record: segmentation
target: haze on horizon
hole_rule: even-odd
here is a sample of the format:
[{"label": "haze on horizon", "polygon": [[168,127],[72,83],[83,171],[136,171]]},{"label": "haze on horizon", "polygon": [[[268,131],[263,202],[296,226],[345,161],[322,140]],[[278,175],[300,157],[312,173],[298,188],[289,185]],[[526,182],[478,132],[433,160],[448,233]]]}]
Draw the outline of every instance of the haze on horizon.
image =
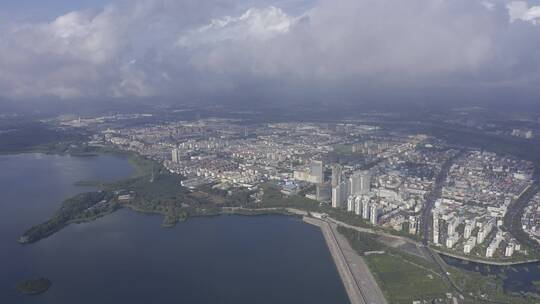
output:
[{"label": "haze on horizon", "polygon": [[330,102],[338,100],[372,100],[393,101],[427,99],[444,103],[474,101],[508,103],[538,101],[540,96],[540,1],[474,0],[289,0],[206,0],[131,0],[101,0],[69,1],[5,0],[0,8],[0,103],[70,101],[161,99],[184,101],[212,99],[226,103],[232,99],[243,99],[247,102],[282,100],[289,102],[318,97]]}]

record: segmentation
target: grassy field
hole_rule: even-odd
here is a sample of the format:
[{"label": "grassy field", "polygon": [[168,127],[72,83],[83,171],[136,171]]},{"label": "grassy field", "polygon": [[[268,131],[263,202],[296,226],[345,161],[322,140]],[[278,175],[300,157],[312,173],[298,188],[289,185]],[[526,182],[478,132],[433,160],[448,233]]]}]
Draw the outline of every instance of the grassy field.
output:
[{"label": "grassy field", "polygon": [[398,256],[387,254],[374,255],[366,256],[365,259],[390,303],[410,303],[414,300],[426,300],[430,301],[437,298],[445,298],[445,293],[452,291],[441,277],[417,265],[410,263]]},{"label": "grassy field", "polygon": [[[366,252],[373,251],[383,251],[383,254],[375,254],[363,256],[389,303],[410,303],[414,300],[427,300],[429,304],[433,299],[443,299],[443,303],[448,303],[445,293],[451,292],[455,297],[459,292],[451,286],[449,281],[443,277],[438,266],[433,261],[414,256],[396,248],[389,247],[379,241],[376,236],[360,232],[339,226],[338,231],[346,237],[355,251],[362,255]],[[447,270],[452,280],[466,297],[465,303],[506,303],[511,304],[540,303],[534,296],[515,296],[504,292],[502,279],[494,275],[484,276],[479,273],[467,271],[448,266]],[[487,297],[490,301],[481,301]]]},{"label": "grassy field", "polygon": [[383,251],[384,253],[364,256],[364,259],[377,280],[389,303],[410,303],[414,300],[427,300],[430,304],[432,300],[445,298],[447,292],[451,292],[451,287],[447,281],[441,277],[437,270],[436,264],[430,261],[414,256],[409,255],[394,248],[391,248],[378,241],[377,236],[360,232],[339,226],[338,231],[346,237],[355,251],[362,255],[366,252],[373,251]]}]

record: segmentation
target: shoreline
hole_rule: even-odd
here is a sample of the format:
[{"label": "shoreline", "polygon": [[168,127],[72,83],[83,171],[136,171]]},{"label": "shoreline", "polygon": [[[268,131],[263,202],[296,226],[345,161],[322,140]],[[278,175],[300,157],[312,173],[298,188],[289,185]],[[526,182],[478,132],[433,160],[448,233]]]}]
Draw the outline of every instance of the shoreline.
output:
[{"label": "shoreline", "polygon": [[[86,153],[92,156],[107,155],[114,155],[120,157],[125,157],[134,169],[134,172],[126,178],[131,178],[145,175],[147,169],[144,164],[139,162],[142,160],[154,162],[139,155],[133,152],[120,150],[113,147],[95,147],[93,151],[82,153],[75,151],[64,151],[62,154],[57,151],[37,151],[29,149],[16,152],[0,153],[2,155],[32,154],[61,155],[75,157],[87,157]],[[249,208],[235,207],[221,207],[222,209],[214,214],[197,214],[192,216],[207,216],[227,214],[236,214],[249,216],[253,215],[276,214],[307,216],[309,211],[286,207]],[[464,261],[472,262],[486,265],[501,266],[505,266],[522,265],[531,263],[540,262],[540,259],[534,259],[518,261],[499,261],[495,260],[491,261],[464,256],[440,250],[430,245],[426,246],[440,255],[444,255]],[[363,232],[400,239],[417,246],[425,246],[411,237],[397,235],[369,228],[354,226],[334,219],[330,217],[327,219],[335,224],[340,225]],[[90,222],[98,218],[105,216],[113,212],[108,212],[89,219],[77,220],[66,224]],[[140,213],[163,214],[159,212],[152,212],[145,210],[141,210],[128,205],[127,208]],[[174,225],[169,225],[166,227],[171,227]]]},{"label": "shoreline", "polygon": [[[191,217],[200,217],[226,215],[261,216],[266,215],[279,215],[303,217],[309,216],[310,212],[299,209],[284,207],[253,208],[233,207],[221,207],[221,210],[213,214],[201,214],[190,216]],[[458,255],[454,255],[437,249],[431,246],[426,246],[440,255],[444,255],[464,261],[487,265],[490,266],[507,266],[522,265],[540,262],[540,259],[533,259],[529,260],[508,262],[500,261],[488,261],[465,257]],[[329,217],[328,221],[334,224],[353,229],[362,232],[401,240],[415,245],[421,247],[425,247],[421,243],[409,238],[378,231],[368,228],[358,227],[344,223]],[[127,208],[131,210],[142,213],[162,215],[160,212],[148,212],[129,207]]]},{"label": "shoreline", "polygon": [[442,251],[432,247],[430,247],[432,250],[440,255],[458,259],[462,261],[469,262],[486,265],[491,266],[513,266],[530,264],[540,262],[540,259],[535,259],[520,261],[515,261],[511,262],[511,261],[506,262],[502,261],[491,261],[481,260],[474,258],[470,258],[455,254],[450,253],[445,251]]},{"label": "shoreline", "polygon": [[363,304],[376,303],[385,304],[387,302],[381,290],[364,261],[362,257],[352,250],[347,240],[341,240],[336,234],[335,227],[326,221],[304,216],[303,222],[320,228],[326,243],[350,300],[351,304]]}]

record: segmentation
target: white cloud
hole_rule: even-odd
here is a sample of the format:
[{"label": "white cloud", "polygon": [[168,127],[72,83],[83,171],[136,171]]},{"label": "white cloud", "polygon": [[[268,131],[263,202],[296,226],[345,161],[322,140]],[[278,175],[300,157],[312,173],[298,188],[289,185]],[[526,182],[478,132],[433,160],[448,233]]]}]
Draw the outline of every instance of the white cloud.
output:
[{"label": "white cloud", "polygon": [[540,20],[540,6],[533,6],[529,8],[527,2],[523,1],[513,1],[509,3],[508,2],[507,7],[510,18],[510,22],[515,22],[516,20],[520,20],[532,23],[532,24],[537,25]]},{"label": "white cloud", "polygon": [[486,8],[486,9],[491,11],[494,10],[495,6],[496,6],[495,3],[488,1],[481,1],[480,4]]},{"label": "white cloud", "polygon": [[[524,1],[513,1],[505,7],[490,0],[412,0],[406,1],[384,0],[320,0],[307,9],[292,12],[280,7],[281,0],[208,0],[134,0],[108,6],[99,11],[75,11],[43,23],[13,23],[0,29],[0,96],[17,98],[49,96],[69,98],[112,96],[116,97],[171,96],[195,96],[199,93],[216,92],[275,81],[283,84],[283,89],[300,84],[307,88],[323,84],[339,88],[342,84],[416,86],[511,83],[525,79],[530,82],[540,78],[540,62],[534,50],[540,47],[532,37],[537,37],[539,28],[534,26],[540,15],[539,7],[529,7]],[[516,20],[527,21],[525,27],[516,25]]]},{"label": "white cloud", "polygon": [[194,47],[202,44],[215,43],[220,43],[231,40],[267,40],[281,34],[287,33],[297,20],[289,16],[280,9],[272,6],[262,9],[253,8],[249,9],[239,17],[228,16],[213,20],[208,24],[187,32],[178,39],[177,46],[184,47]]},{"label": "white cloud", "polygon": [[[423,78],[448,73],[474,71],[490,58],[492,44],[491,29],[480,22],[475,13],[449,14],[450,5],[445,2],[418,0],[397,3],[390,0],[366,0],[362,1],[342,0],[323,0],[318,6],[298,17],[288,17],[281,14],[271,14],[280,18],[261,18],[260,14],[247,13],[237,18],[230,17],[216,21],[191,33],[180,40],[182,45],[196,45],[200,47],[190,62],[197,68],[209,73],[223,73],[227,71],[233,74],[245,73],[249,75],[267,77],[293,77],[301,79],[344,79],[357,77],[401,81],[412,78]],[[281,31],[272,32],[260,24],[286,24]],[[247,38],[271,36],[272,40]],[[259,22],[263,19],[273,22]],[[258,16],[251,19],[245,16]]]}]

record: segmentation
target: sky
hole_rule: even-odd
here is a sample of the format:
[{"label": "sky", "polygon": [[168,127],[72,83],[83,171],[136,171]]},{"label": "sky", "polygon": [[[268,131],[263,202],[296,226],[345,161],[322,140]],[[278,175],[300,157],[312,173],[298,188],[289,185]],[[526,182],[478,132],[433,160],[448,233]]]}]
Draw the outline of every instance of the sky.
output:
[{"label": "sky", "polygon": [[457,100],[540,101],[540,1],[484,0],[190,0],[3,0],[0,6],[0,99],[13,101],[82,100],[112,99],[131,100],[143,98],[175,100],[179,102],[212,99],[217,102],[239,99],[249,102],[296,101],[317,98],[327,102],[385,100],[402,101],[424,99],[442,102]]}]

